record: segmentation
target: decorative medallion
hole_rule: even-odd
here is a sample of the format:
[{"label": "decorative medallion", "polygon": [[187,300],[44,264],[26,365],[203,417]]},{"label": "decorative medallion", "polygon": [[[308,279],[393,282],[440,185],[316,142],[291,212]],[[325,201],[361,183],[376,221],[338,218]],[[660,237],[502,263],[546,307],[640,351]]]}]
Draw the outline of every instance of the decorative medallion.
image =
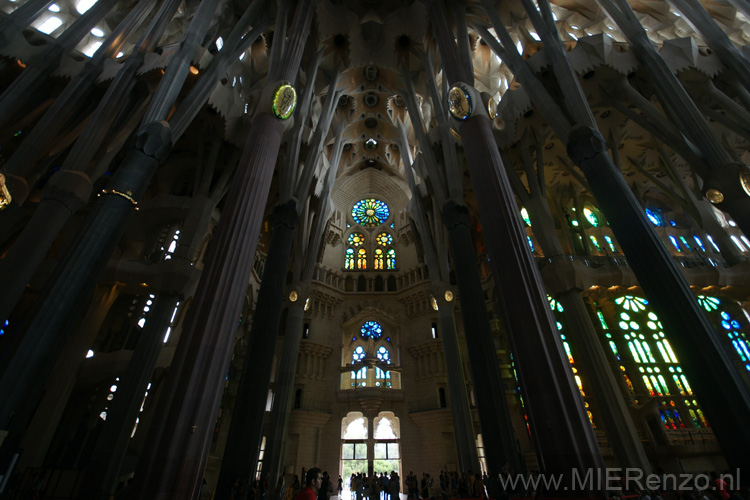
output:
[{"label": "decorative medallion", "polygon": [[290,302],[296,302],[298,298],[298,294],[297,291],[292,290],[289,295],[289,298]]},{"label": "decorative medallion", "polygon": [[750,167],[744,166],[740,171],[740,182],[743,189],[748,196],[750,196]]},{"label": "decorative medallion", "polygon": [[470,95],[466,90],[459,86],[455,86],[448,91],[448,105],[450,114],[457,120],[464,121],[470,117],[473,110],[473,106]]},{"label": "decorative medallion", "polygon": [[297,96],[294,87],[288,83],[284,83],[278,87],[274,93],[272,101],[272,109],[274,116],[282,120],[285,120],[289,118],[295,110],[297,102]]},{"label": "decorative medallion", "polygon": [[724,197],[723,193],[716,189],[711,189],[707,190],[706,195],[707,199],[713,204],[719,204],[724,201]]},{"label": "decorative medallion", "polygon": [[453,291],[448,290],[446,291],[445,292],[444,297],[447,302],[451,302],[453,300],[454,296],[452,292]]}]

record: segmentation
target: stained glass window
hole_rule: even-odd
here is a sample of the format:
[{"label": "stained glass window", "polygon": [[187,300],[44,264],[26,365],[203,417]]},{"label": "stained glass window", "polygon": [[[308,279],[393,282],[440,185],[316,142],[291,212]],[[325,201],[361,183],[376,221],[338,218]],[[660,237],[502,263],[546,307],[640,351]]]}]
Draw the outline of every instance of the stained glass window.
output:
[{"label": "stained glass window", "polygon": [[604,238],[607,243],[607,244],[612,252],[617,252],[617,250],[615,246],[611,237],[607,235],[605,235]]},{"label": "stained glass window", "polygon": [[592,226],[597,227],[600,225],[599,219],[598,218],[593,211],[586,207],[583,210],[585,216],[588,221]]},{"label": "stained glass window", "polygon": [[[615,298],[615,319],[617,325],[613,331],[606,328],[606,322],[600,310],[597,311],[612,351],[618,361],[627,386],[635,394],[646,392],[652,397],[658,398],[659,413],[663,423],[667,429],[677,429],[685,427],[685,417],[689,415],[693,423],[700,422],[695,425],[705,426],[696,411],[698,407],[685,398],[693,396],[692,388],[664,331],[663,326],[657,315],[652,311],[648,300],[630,295]],[[628,373],[638,375],[634,380]]]},{"label": "stained glass window", "polygon": [[531,224],[529,216],[527,210],[524,208],[522,208],[521,211],[521,215],[523,220],[527,226],[531,226]]},{"label": "stained glass window", "polygon": [[[574,380],[582,396],[586,396],[581,378],[578,372],[569,342],[566,336],[567,329],[565,327],[567,323],[564,312],[564,308],[562,304],[548,295],[549,304],[557,323],[556,324],[562,343],[565,354],[571,366]],[[586,401],[587,413],[593,427],[596,428],[592,413],[588,409],[588,404]]]},{"label": "stained glass window", "polygon": [[699,295],[697,299],[699,303],[707,312],[709,316],[717,325],[717,329],[722,336],[726,335],[726,339],[731,345],[738,357],[734,358],[743,365],[746,370],[750,371],[750,339],[748,339],[747,334],[750,319],[744,310],[736,311],[737,307],[729,307],[732,303],[728,301],[723,301],[716,297]]},{"label": "stained glass window", "polygon": [[376,354],[378,360],[384,363],[389,364],[391,363],[390,358],[390,354],[388,350],[385,346],[380,346],[382,347],[379,347]]},{"label": "stained glass window", "polygon": [[355,233],[351,233],[348,237],[348,244],[356,247],[360,246],[365,243],[365,238],[363,234],[358,232],[353,232]]},{"label": "stained glass window", "polygon": [[377,243],[381,246],[387,246],[392,245],[393,241],[393,240],[392,236],[388,233],[381,233],[377,235],[376,239]]},{"label": "stained glass window", "polygon": [[384,269],[384,259],[383,250],[380,248],[376,248],[374,252],[374,257],[373,268],[376,270],[380,270]]},{"label": "stained glass window", "polygon": [[354,350],[352,354],[352,363],[356,363],[361,361],[364,359],[365,355],[365,351],[363,347],[364,346],[357,346]]},{"label": "stained glass window", "polygon": [[367,258],[367,253],[365,249],[364,248],[360,248],[357,253],[357,269],[362,270],[368,269],[367,268],[366,262]]},{"label": "stained glass window", "polygon": [[362,325],[360,332],[363,338],[368,338],[377,339],[381,337],[382,333],[382,328],[380,324],[374,321],[367,321]]},{"label": "stained glass window", "polygon": [[592,243],[598,252],[602,252],[602,249],[596,237],[592,235],[589,236],[589,237]]},{"label": "stained glass window", "polygon": [[352,248],[348,248],[346,249],[345,258],[345,269],[349,270],[353,270],[354,268],[354,249]]},{"label": "stained glass window", "polygon": [[391,374],[390,370],[383,370],[379,367],[375,367],[375,375],[376,379],[375,384],[378,387],[392,388],[391,378]]},{"label": "stained glass window", "polygon": [[527,235],[527,241],[529,245],[532,252],[536,251],[535,250],[532,238],[531,237]]},{"label": "stained glass window", "polygon": [[646,215],[653,224],[658,227],[663,226],[663,220],[660,214],[653,210],[646,207],[645,211]]},{"label": "stained glass window", "polygon": [[378,199],[368,198],[359,201],[353,207],[351,215],[356,223],[366,227],[375,227],[385,222],[389,216],[389,208],[387,204]]},{"label": "stained glass window", "polygon": [[695,241],[698,245],[700,247],[701,251],[705,253],[706,251],[706,250],[702,242],[698,236],[697,235],[693,237]]},{"label": "stained glass window", "polygon": [[396,268],[396,253],[395,249],[392,248],[386,251],[386,268],[389,270],[395,270]]},{"label": "stained glass window", "polygon": [[682,251],[677,240],[674,236],[670,235],[669,238],[673,245],[679,253],[680,252]]}]

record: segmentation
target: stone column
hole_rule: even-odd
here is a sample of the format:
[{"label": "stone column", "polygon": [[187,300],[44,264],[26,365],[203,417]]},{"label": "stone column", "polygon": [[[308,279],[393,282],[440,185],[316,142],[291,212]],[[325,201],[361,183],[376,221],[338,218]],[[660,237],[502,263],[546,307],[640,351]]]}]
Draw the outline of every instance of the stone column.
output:
[{"label": "stone column", "polygon": [[[265,410],[284,299],[285,283],[298,216],[295,203],[291,201],[284,205],[277,206],[273,214],[271,235],[263,278],[256,303],[248,348],[246,352],[239,385],[217,487],[217,495],[221,498],[230,495],[232,486],[237,479],[250,480],[256,464],[264,429]],[[269,439],[265,449],[269,449]],[[274,408],[277,403],[274,397]],[[282,365],[277,369],[282,370]]]},{"label": "stone column", "polygon": [[263,472],[269,474],[269,484],[275,484],[280,476],[284,458],[288,423],[294,397],[294,387],[304,314],[305,297],[309,294],[301,294],[301,287],[295,287],[298,294],[296,301],[288,303],[283,349],[275,378],[273,407],[266,439],[266,445],[263,466]]},{"label": "stone column", "polygon": [[516,359],[540,466],[546,473],[558,473],[569,479],[573,468],[584,474],[588,469],[603,469],[603,461],[592,429],[566,359],[536,263],[531,254],[513,195],[486,115],[478,105],[473,115],[459,126],[490,256],[490,263],[499,297],[500,316],[504,321]]},{"label": "stone column", "polygon": [[93,343],[111,307],[119,295],[120,290],[118,285],[97,288],[88,312],[83,319],[76,333],[68,342],[62,351],[52,373],[43,398],[30,423],[21,444],[24,454],[19,462],[19,467],[41,467],[49,446],[57,429],[51,422],[57,423],[62,417],[70,395],[74,388],[78,372],[85,359],[86,353]]},{"label": "stone column", "polygon": [[[251,271],[259,232],[285,123],[270,114],[260,113],[254,117],[248,139],[230,191],[192,304],[160,400],[157,413],[163,420],[152,425],[148,439],[153,445],[142,454],[137,467],[132,497],[160,499],[191,495],[199,489],[227,369]],[[262,97],[263,102],[270,102],[274,87],[269,86]]]},{"label": "stone column", "polygon": [[[78,318],[80,311],[87,303],[96,281],[106,265],[126,226],[158,165],[171,149],[169,126],[164,122],[150,124],[138,133],[134,148],[126,158],[94,207],[76,244],[59,266],[60,271],[55,281],[38,301],[38,312],[29,326],[0,383],[0,393],[5,396],[0,402],[0,428],[9,430],[10,434],[23,433],[42,394],[55,360],[70,331],[70,324]],[[8,440],[6,440],[0,453],[0,470],[13,450],[7,450]]]},{"label": "stone column", "polygon": [[31,219],[30,224],[25,227],[4,258],[0,262],[0,275],[4,276],[3,285],[0,289],[0,318],[8,318],[24,291],[27,283],[31,279],[71,214],[75,212],[88,201],[92,188],[90,179],[85,173],[73,171],[60,171],[53,175],[45,190],[44,199],[39,205]]},{"label": "stone column", "polygon": [[133,427],[164,341],[164,337],[179,299],[176,294],[157,294],[144,329],[119,384],[116,396],[111,403],[104,426],[94,449],[89,466],[88,499],[108,500],[114,494],[121,465],[127,451]]},{"label": "stone column", "polygon": [[656,312],[674,340],[673,347],[693,385],[707,417],[731,468],[740,468],[750,474],[750,457],[746,452],[746,444],[750,442],[750,428],[742,424],[750,419],[750,396],[746,387],[716,336],[713,327],[701,310],[685,279],[669,255],[664,245],[646,219],[642,209],[624,180],[609,158],[605,141],[597,131],[577,125],[569,137],[568,154],[584,173],[635,273]]},{"label": "stone column", "polygon": [[442,218],[448,233],[453,263],[461,299],[462,316],[471,365],[472,375],[489,470],[497,474],[507,462],[516,470],[521,470],[521,464],[516,449],[516,440],[509,412],[505,389],[503,385],[478,270],[478,266],[471,236],[468,210],[450,201],[442,207]]},{"label": "stone column", "polygon": [[[454,299],[454,291],[445,285],[433,286],[433,292],[439,307],[438,311],[440,322],[440,334],[443,343],[451,410],[460,471],[464,472],[473,471],[479,471],[480,467],[475,440],[474,430],[460,351],[454,313],[455,304]],[[501,469],[490,469],[496,473]]]},{"label": "stone column", "polygon": [[610,446],[621,467],[639,469],[646,475],[650,473],[650,464],[620,390],[615,376],[622,376],[613,373],[598,335],[579,290],[571,289],[556,295],[556,299],[562,304],[569,324],[568,334],[576,349],[575,357],[580,360],[588,376],[587,380],[591,387],[604,423]]}]

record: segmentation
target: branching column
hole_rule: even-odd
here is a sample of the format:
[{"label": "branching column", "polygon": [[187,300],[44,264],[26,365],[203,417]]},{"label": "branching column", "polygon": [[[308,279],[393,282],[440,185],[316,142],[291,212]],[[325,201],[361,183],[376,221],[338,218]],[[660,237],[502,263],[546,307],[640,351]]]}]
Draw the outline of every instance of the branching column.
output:
[{"label": "branching column", "polygon": [[217,491],[220,498],[228,497],[236,480],[246,481],[251,479],[264,431],[265,410],[284,299],[285,282],[291,254],[295,227],[299,218],[295,202],[291,201],[284,205],[277,206],[273,214],[271,235],[263,277],[256,304],[250,338],[243,365],[238,391],[224,453]]},{"label": "branching column", "polygon": [[[450,399],[450,404],[460,470],[465,472],[481,470],[474,435],[474,430],[461,357],[455,320],[455,303],[452,296],[450,302],[446,297],[447,292],[453,293],[446,285],[434,286],[434,295],[438,303],[438,313],[440,321],[440,332],[443,344]],[[512,456],[513,450],[507,450],[504,455]],[[483,438],[486,442],[487,438],[483,427]],[[475,382],[475,387],[483,382]],[[500,469],[490,469],[494,472]]]},{"label": "branching column", "polygon": [[520,462],[516,448],[516,441],[510,417],[507,399],[502,381],[479,274],[470,228],[470,220],[467,208],[448,201],[442,209],[442,218],[448,232],[453,264],[461,298],[462,315],[471,365],[472,374],[486,453],[487,464],[490,471],[497,473],[509,462],[516,470],[521,470]]}]

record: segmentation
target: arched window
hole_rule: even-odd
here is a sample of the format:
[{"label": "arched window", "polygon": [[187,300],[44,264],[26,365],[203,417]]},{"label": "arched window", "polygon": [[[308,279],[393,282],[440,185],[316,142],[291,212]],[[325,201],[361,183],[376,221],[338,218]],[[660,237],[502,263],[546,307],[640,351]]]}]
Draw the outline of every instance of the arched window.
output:
[{"label": "arched window", "polygon": [[730,308],[731,302],[722,300],[716,297],[706,296],[700,295],[698,299],[699,304],[705,309],[709,316],[717,326],[717,330],[722,336],[726,335],[726,339],[731,345],[737,356],[736,359],[743,365],[746,370],[750,371],[750,343],[746,333],[750,328],[747,317],[735,308]]},{"label": "arched window", "polygon": [[598,218],[596,214],[589,208],[588,207],[584,207],[583,211],[586,218],[590,224],[594,227],[599,227],[600,223]]},{"label": "arched window", "polygon": [[350,270],[354,270],[354,249],[350,247],[346,249],[345,258],[345,266],[344,264],[345,269]]},{"label": "arched window", "polygon": [[387,250],[386,255],[386,269],[391,270],[395,270],[396,268],[396,253],[395,249],[392,248]]},{"label": "arched window", "polygon": [[380,248],[376,248],[374,252],[374,257],[373,268],[376,270],[380,270],[384,269],[384,259],[383,250]]},{"label": "arched window", "polygon": [[363,346],[357,346],[354,350],[352,354],[352,364],[356,363],[361,362],[364,358],[366,354],[364,349]]},{"label": "arched window", "polygon": [[593,427],[596,428],[596,426],[584,389],[581,377],[572,354],[572,350],[569,342],[566,336],[567,332],[567,319],[564,313],[564,308],[561,303],[548,296],[548,300],[556,320],[556,324],[562,343],[565,354],[570,364],[575,382],[584,400],[585,405],[588,417]]},{"label": "arched window", "polygon": [[663,219],[661,215],[657,210],[646,208],[645,211],[647,218],[651,221],[654,226],[660,227],[664,225]]},{"label": "arched window", "polygon": [[[680,365],[658,317],[652,310],[647,299],[630,295],[625,295],[615,299],[614,321],[618,327],[610,329],[601,310],[596,310],[611,350],[620,364],[620,369],[630,390],[637,397],[645,394],[657,400],[659,412],[663,425],[668,429],[685,428],[690,423],[697,427],[706,427],[707,423],[694,397],[692,388]],[[634,378],[628,374],[638,374]]]},{"label": "arched window", "polygon": [[360,248],[357,253],[357,269],[359,270],[363,270],[367,269],[366,261],[367,257],[367,253],[365,249],[364,248]]},{"label": "arched window", "polygon": [[383,363],[390,364],[391,362],[390,354],[388,350],[385,346],[380,346],[377,351],[376,355],[378,360],[379,361]]}]

